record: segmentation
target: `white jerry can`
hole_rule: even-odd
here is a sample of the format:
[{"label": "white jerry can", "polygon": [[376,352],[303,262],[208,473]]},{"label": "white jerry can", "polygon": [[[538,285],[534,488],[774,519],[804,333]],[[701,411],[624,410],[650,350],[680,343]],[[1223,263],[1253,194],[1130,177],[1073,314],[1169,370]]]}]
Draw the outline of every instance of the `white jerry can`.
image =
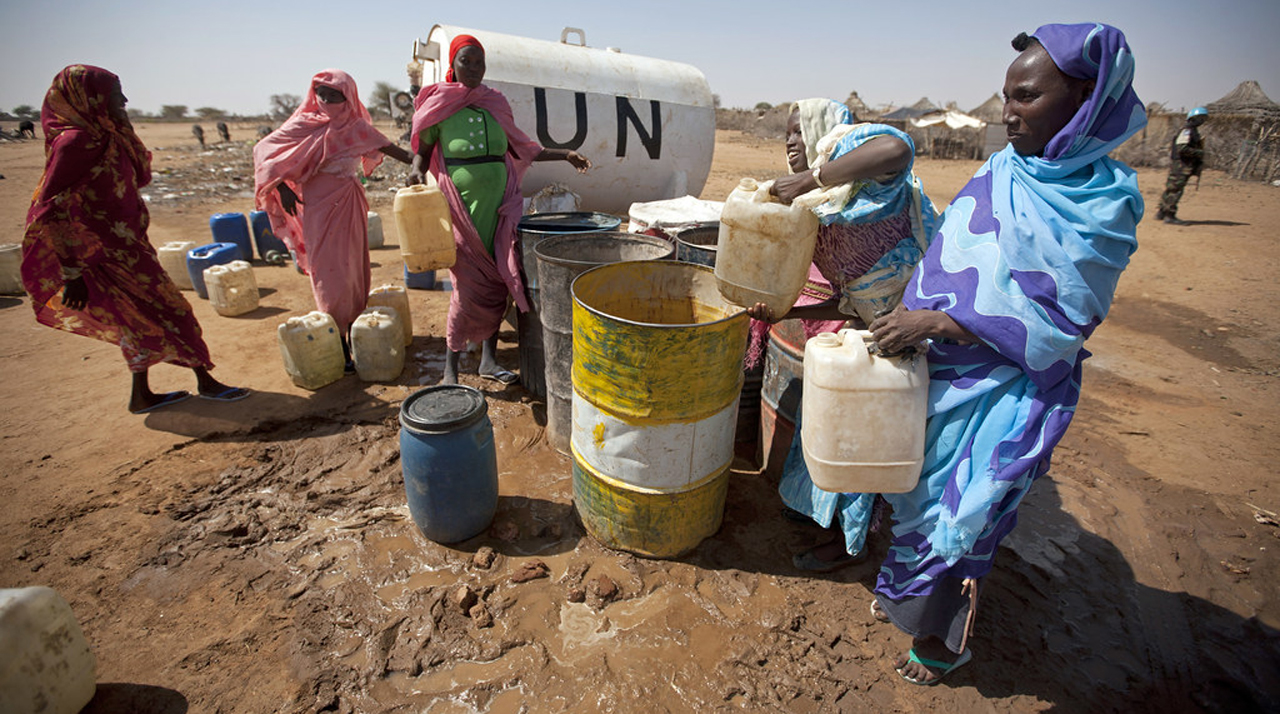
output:
[{"label": "white jerry can", "polygon": [[522,193],[530,197],[549,184],[560,183],[581,198],[581,209],[623,215],[632,202],[660,200],[700,194],[709,173],[714,146],[715,116],[713,95],[703,73],[691,65],[624,53],[616,48],[588,48],[583,30],[565,27],[558,42],[436,24],[425,43],[415,39],[414,58],[427,62],[422,81],[424,85],[443,80],[448,67],[448,48],[453,38],[464,33],[475,36],[486,49],[486,85],[503,93],[511,105],[518,128],[545,147],[575,150],[592,160],[593,168],[585,176],[565,162],[536,162],[523,178]]},{"label": "white jerry can", "polygon": [[57,592],[47,587],[0,589],[0,712],[46,712],[50,714],[76,714],[92,699],[96,690],[96,659],[70,606]]}]

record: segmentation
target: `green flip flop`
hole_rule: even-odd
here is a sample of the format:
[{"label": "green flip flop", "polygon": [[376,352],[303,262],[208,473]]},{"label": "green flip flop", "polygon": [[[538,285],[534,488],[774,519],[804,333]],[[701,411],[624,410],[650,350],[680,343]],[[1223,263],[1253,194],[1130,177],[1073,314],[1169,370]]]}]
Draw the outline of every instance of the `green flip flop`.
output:
[{"label": "green flip flop", "polygon": [[939,674],[933,680],[920,680],[908,676],[899,668],[894,669],[905,680],[913,684],[927,686],[935,685],[952,672],[972,660],[972,651],[966,648],[955,662],[950,663],[919,657],[912,648],[908,653],[909,661],[917,663],[934,670],[939,670]]}]

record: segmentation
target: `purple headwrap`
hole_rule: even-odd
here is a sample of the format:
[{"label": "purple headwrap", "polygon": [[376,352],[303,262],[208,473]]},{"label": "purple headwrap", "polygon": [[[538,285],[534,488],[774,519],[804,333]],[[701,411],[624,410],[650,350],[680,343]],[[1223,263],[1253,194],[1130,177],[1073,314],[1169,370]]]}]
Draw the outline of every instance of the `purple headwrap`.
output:
[{"label": "purple headwrap", "polygon": [[1046,50],[1057,67],[1070,77],[1096,80],[1094,92],[1069,123],[1046,146],[1043,157],[1050,160],[1072,157],[1084,150],[1092,153],[1103,144],[1109,147],[1096,156],[1105,154],[1145,125],[1145,109],[1132,88],[1134,60],[1123,33],[1116,28],[1098,23],[1054,24],[1041,26],[1032,35]]}]

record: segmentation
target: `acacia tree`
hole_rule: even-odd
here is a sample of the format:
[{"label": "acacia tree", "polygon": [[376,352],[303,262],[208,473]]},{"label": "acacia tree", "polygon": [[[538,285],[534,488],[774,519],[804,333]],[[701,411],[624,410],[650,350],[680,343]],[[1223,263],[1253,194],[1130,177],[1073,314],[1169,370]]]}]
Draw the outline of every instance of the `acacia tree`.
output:
[{"label": "acacia tree", "polygon": [[185,105],[161,105],[160,115],[163,119],[172,120],[180,120],[186,117],[189,108]]},{"label": "acacia tree", "polygon": [[378,81],[365,99],[365,105],[373,118],[387,118],[391,116],[390,106],[391,96],[399,90],[388,82]]},{"label": "acacia tree", "polygon": [[212,119],[224,117],[225,113],[223,110],[213,107],[206,107],[208,106],[195,109],[195,113],[202,119]]},{"label": "acacia tree", "polygon": [[20,119],[33,119],[38,118],[39,114],[38,110],[32,106],[24,104],[16,107],[12,110],[13,115]]},{"label": "acacia tree", "polygon": [[270,96],[271,117],[278,121],[282,121],[287,118],[300,106],[302,99],[300,96],[292,94],[275,94]]}]

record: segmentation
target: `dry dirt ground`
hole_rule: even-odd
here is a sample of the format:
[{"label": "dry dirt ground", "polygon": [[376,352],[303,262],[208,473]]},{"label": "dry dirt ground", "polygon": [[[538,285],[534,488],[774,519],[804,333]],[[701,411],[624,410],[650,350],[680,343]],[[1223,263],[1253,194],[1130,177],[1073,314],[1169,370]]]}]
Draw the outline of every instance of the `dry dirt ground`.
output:
[{"label": "dry dirt ground", "polygon": [[[447,292],[411,291],[415,336],[411,364],[395,384],[365,384],[353,376],[313,393],[294,387],[281,366],[275,326],[313,306],[306,279],[288,267],[257,266],[263,306],[241,318],[225,318],[191,294],[222,379],[256,391],[247,401],[225,405],[196,399],[142,417],[127,413],[128,377],[117,348],[36,325],[27,298],[0,298],[0,586],[52,585],[71,603],[98,658],[99,691],[88,712],[183,712],[924,711],[929,712],[1280,711],[1280,609],[1277,409],[1280,188],[1210,176],[1184,199],[1185,228],[1145,221],[1110,317],[1090,342],[1081,407],[1048,475],[1033,490],[985,588],[970,664],[933,689],[907,685],[890,668],[910,638],[867,614],[883,539],[873,535],[871,563],[815,578],[793,570],[790,555],[825,537],[821,531],[782,519],[773,479],[740,458],[733,475],[722,529],[684,559],[650,561],[603,548],[583,532],[572,511],[570,463],[543,439],[544,406],[523,389],[462,377],[488,395],[502,485],[499,512],[488,533],[450,548],[427,541],[408,516],[398,457],[398,406],[408,394],[440,377]],[[234,143],[198,151],[186,125],[150,125],[138,129],[155,154],[151,241],[207,240],[210,213],[251,210],[250,126],[232,127]],[[0,143],[0,242],[20,242],[28,200],[42,169],[42,143]],[[722,199],[740,176],[770,177],[782,167],[781,146],[721,132],[705,197]],[[398,168],[369,189],[372,207],[383,215],[388,247],[373,252],[375,285],[400,280],[390,200]],[[961,187],[977,163],[925,161],[917,168],[940,207]],[[151,375],[156,389],[195,388],[189,372],[161,365]],[[1150,207],[1164,184],[1161,171],[1143,170],[1139,179]],[[516,366],[515,329],[503,329],[500,357]],[[492,619],[488,627],[458,606],[472,596]],[[521,581],[536,560],[546,564],[547,577]],[[497,553],[487,568],[472,558],[485,547]]]}]

